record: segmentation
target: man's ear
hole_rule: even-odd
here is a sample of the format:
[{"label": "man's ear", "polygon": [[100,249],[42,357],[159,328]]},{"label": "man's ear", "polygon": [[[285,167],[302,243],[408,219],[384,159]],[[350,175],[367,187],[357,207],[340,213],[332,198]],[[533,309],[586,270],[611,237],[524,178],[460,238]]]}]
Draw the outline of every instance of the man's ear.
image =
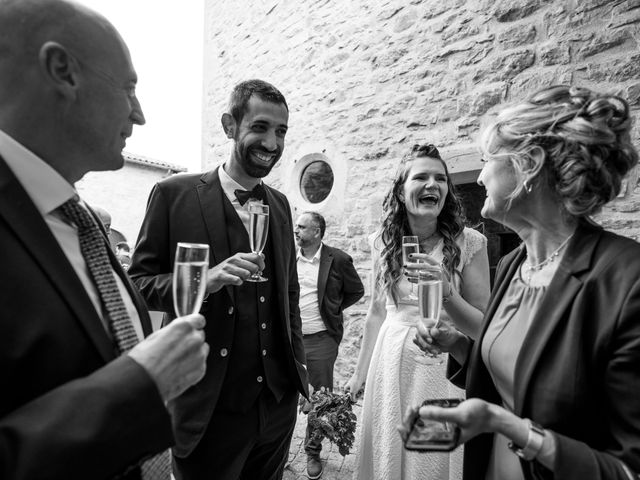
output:
[{"label": "man's ear", "polygon": [[235,138],[236,128],[236,124],[235,120],[232,115],[228,113],[224,113],[221,118],[221,122],[225,133],[228,138],[233,139]]},{"label": "man's ear", "polygon": [[41,70],[49,82],[61,93],[65,96],[75,96],[78,86],[79,64],[75,57],[73,57],[65,47],[58,43],[53,41],[48,41],[40,48],[38,57]]}]

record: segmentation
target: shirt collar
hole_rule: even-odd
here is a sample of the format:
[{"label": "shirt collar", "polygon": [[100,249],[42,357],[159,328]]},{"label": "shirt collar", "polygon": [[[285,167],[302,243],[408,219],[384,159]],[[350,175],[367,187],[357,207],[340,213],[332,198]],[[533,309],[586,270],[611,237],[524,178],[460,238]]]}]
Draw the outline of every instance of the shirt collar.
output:
[{"label": "shirt collar", "polygon": [[48,164],[6,133],[0,129],[0,154],[29,196],[38,210],[43,216],[50,213],[71,198],[77,197],[77,193],[73,186]]},{"label": "shirt collar", "polygon": [[307,259],[302,253],[300,248],[298,249],[297,258],[297,259],[301,259],[310,263],[318,262],[320,261],[323,244],[321,241],[319,248],[311,259]]},{"label": "shirt collar", "polygon": [[218,169],[218,174],[220,181],[221,187],[225,194],[232,204],[240,204],[235,195],[235,190],[247,190],[230,176],[225,170],[223,163]]}]

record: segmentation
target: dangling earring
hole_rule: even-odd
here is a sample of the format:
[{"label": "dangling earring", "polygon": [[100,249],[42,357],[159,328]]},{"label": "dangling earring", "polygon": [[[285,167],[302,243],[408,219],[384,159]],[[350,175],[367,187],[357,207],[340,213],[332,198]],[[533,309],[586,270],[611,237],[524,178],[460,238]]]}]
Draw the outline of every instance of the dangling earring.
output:
[{"label": "dangling earring", "polygon": [[529,194],[531,193],[533,189],[533,185],[529,183],[529,180],[527,179],[526,178],[523,182],[523,187],[526,193]]}]

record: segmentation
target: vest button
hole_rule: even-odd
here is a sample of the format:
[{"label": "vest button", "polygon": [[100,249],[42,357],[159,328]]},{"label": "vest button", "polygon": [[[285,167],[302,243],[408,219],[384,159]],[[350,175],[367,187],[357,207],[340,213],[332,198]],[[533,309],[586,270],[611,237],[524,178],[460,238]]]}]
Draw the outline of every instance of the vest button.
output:
[{"label": "vest button", "polygon": [[226,357],[228,354],[228,350],[225,348],[224,348],[220,350],[220,356],[222,357]]},{"label": "vest button", "polygon": [[233,306],[230,306],[228,310],[228,314],[231,315],[233,314],[234,310]]},{"label": "vest button", "polygon": [[262,323],[261,326],[261,327],[264,331],[266,328],[266,323]]},{"label": "vest button", "polygon": [[266,356],[267,352],[267,350],[265,349],[262,350],[262,355],[265,356]]},{"label": "vest button", "polygon": [[260,300],[261,303],[264,303],[265,302],[265,298],[264,296],[260,296],[259,300]]},{"label": "vest button", "polygon": [[257,382],[260,383],[264,382],[263,381],[263,377],[262,376],[258,376],[257,378]]}]

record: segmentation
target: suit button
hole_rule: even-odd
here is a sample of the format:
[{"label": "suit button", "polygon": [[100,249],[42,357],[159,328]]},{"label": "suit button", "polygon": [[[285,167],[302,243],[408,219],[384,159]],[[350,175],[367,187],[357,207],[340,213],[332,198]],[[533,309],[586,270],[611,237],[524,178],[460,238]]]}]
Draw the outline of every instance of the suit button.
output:
[{"label": "suit button", "polygon": [[262,355],[265,356],[266,356],[267,352],[267,350],[265,349],[262,350]]},{"label": "suit button", "polygon": [[228,350],[225,348],[224,348],[220,350],[220,356],[222,357],[226,357],[228,354]]},{"label": "suit button", "polygon": [[259,300],[260,300],[261,303],[264,303],[265,302],[265,298],[264,296],[260,296]]},{"label": "suit button", "polygon": [[264,331],[266,328],[266,323],[262,323],[261,326],[261,327]]},{"label": "suit button", "polygon": [[233,306],[230,306],[228,310],[228,314],[231,315],[233,314],[234,310]]},{"label": "suit button", "polygon": [[263,381],[263,377],[262,376],[258,376],[257,378],[257,382],[260,383],[264,382]]}]

